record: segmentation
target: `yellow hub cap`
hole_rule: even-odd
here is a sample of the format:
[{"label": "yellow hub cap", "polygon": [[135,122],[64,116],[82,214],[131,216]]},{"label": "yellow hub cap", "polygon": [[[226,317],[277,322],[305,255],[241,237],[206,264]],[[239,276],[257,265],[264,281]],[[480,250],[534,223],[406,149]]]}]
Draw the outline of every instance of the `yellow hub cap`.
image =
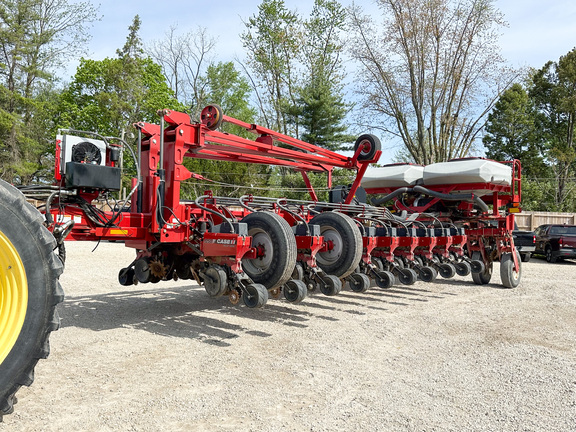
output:
[{"label": "yellow hub cap", "polygon": [[25,318],[28,300],[28,287],[25,269],[21,259],[17,251],[11,241],[0,231],[0,364],[4,361],[12,349],[21,331]]}]

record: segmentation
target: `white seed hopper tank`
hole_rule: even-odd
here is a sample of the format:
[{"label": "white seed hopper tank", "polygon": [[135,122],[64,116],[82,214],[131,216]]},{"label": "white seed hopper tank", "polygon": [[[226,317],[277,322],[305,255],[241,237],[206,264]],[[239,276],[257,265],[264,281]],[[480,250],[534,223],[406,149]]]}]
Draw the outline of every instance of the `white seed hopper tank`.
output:
[{"label": "white seed hopper tank", "polygon": [[392,188],[412,186],[414,185],[423,178],[424,167],[420,165],[406,164],[392,164],[381,167],[368,169],[363,178],[361,186],[365,188]]},{"label": "white seed hopper tank", "polygon": [[[494,185],[510,186],[512,183],[512,170],[511,166],[494,161],[480,158],[474,158],[472,159],[460,159],[447,162],[437,163],[425,166],[423,172],[424,186],[464,184],[477,185],[483,183]],[[469,191],[479,196],[494,192],[492,190],[475,187],[470,189],[462,188],[454,192]]]}]

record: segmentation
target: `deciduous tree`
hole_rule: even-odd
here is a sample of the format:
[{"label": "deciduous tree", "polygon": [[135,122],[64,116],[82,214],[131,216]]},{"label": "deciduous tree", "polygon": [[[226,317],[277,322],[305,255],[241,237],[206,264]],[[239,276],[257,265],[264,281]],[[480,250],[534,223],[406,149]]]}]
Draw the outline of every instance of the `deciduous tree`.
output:
[{"label": "deciduous tree", "polygon": [[370,122],[365,126],[374,126],[401,139],[414,162],[426,164],[467,155],[483,127],[487,115],[500,95],[512,82],[515,76],[507,72],[497,44],[498,32],[504,23],[500,12],[495,8],[493,0],[377,0],[383,15],[377,20],[363,15],[358,6],[351,10],[354,39],[351,53],[361,66],[357,88],[358,93],[363,99],[363,109]]},{"label": "deciduous tree", "polygon": [[10,182],[21,183],[44,179],[45,171],[42,166],[42,162],[46,155],[51,152],[53,125],[49,122],[50,114],[48,100],[52,101],[55,88],[53,84],[55,71],[69,59],[84,49],[88,38],[87,31],[89,23],[96,19],[96,11],[90,2],[72,2],[65,0],[7,0],[0,3],[0,176]]},{"label": "deciduous tree", "polygon": [[118,57],[101,60],[82,59],[73,79],[62,95],[58,119],[60,127],[72,127],[77,129],[98,132],[104,135],[117,137],[128,136],[134,131],[132,124],[139,121],[158,122],[157,110],[164,108],[183,109],[178,103],[166,82],[159,65],[143,55],[138,34],[140,21],[137,15],[130,27],[126,43],[123,48],[117,51]]}]

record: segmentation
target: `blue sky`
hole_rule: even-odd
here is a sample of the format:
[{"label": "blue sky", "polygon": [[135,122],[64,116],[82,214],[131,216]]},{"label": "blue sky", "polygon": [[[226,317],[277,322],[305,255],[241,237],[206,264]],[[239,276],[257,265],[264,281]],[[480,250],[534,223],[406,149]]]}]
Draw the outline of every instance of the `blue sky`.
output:
[{"label": "blue sky", "polygon": [[[109,56],[114,56],[115,50],[123,45],[129,26],[134,15],[139,14],[143,22],[141,34],[144,41],[161,38],[170,25],[177,24],[182,31],[200,26],[207,28],[210,35],[218,39],[217,47],[219,56],[222,60],[232,60],[235,54],[242,58],[244,54],[238,35],[245,29],[242,21],[257,13],[257,8],[262,0],[220,0],[213,2],[207,2],[195,0],[173,0],[169,2],[160,2],[156,0],[124,1],[100,0],[100,13],[103,17],[101,21],[94,23],[88,57],[99,59]],[[514,65],[539,67],[549,60],[555,60],[576,46],[576,2],[572,0],[497,0],[496,5],[504,14],[509,27],[504,29],[500,43],[503,55]],[[313,3],[309,0],[284,0],[288,8],[297,10],[303,14],[308,14]],[[376,10],[372,0],[356,1],[366,10]],[[341,0],[344,5],[351,3],[346,0]]]},{"label": "blue sky", "polygon": [[[98,60],[115,56],[115,51],[124,44],[129,26],[137,13],[142,19],[141,36],[145,43],[157,39],[162,39],[167,29],[172,25],[177,25],[179,32],[183,33],[201,26],[208,30],[209,35],[217,39],[216,60],[229,61],[237,57],[242,59],[245,54],[238,35],[245,30],[243,22],[256,13],[261,0],[220,0],[213,2],[193,0],[173,0],[169,2],[161,2],[157,0],[122,1],[101,0],[93,4],[100,4],[101,21],[94,23],[91,30],[92,38],[86,57]],[[514,67],[542,67],[548,60],[557,60],[576,46],[576,0],[496,0],[496,5],[504,14],[509,26],[503,29],[500,44],[504,58]],[[306,17],[312,8],[312,0],[284,0],[289,9],[296,10]],[[372,0],[357,1],[355,3],[360,5],[367,11],[378,11]],[[77,63],[70,63],[67,75],[73,75]],[[349,5],[353,1],[341,0],[342,5]],[[387,159],[391,158],[393,151],[384,154]]]}]

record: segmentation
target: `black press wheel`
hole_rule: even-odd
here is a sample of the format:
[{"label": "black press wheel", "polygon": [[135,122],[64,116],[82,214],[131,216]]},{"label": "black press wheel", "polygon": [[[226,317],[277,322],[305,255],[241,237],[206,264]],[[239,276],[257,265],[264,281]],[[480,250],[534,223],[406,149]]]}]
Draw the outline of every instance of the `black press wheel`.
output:
[{"label": "black press wheel", "polygon": [[402,268],[404,269],[400,269],[398,276],[401,283],[405,285],[413,285],[416,281],[418,276],[415,270],[408,268]]},{"label": "black press wheel", "polygon": [[344,278],[352,273],[358,266],[362,257],[362,237],[358,227],[351,218],[341,213],[335,212],[324,212],[314,217],[309,224],[315,224],[320,226],[321,234],[328,245],[328,250],[321,252],[316,255],[317,264],[326,273],[330,275],[334,275],[339,278]]},{"label": "black press wheel", "polygon": [[119,272],[118,277],[119,283],[123,286],[130,286],[134,284],[134,279],[135,273],[133,268],[122,268]]},{"label": "black press wheel", "polygon": [[[480,285],[484,285],[489,283],[491,279],[493,268],[493,262],[491,261],[487,264],[483,263],[483,270],[480,272],[472,272],[472,277],[475,284]],[[474,251],[470,259],[482,262],[482,256],[480,251]]]},{"label": "black press wheel", "polygon": [[420,269],[420,279],[425,282],[430,282],[434,281],[437,277],[438,276],[438,272],[435,268],[427,266],[425,266]]},{"label": "black press wheel", "polygon": [[471,266],[468,262],[464,261],[460,262],[454,263],[454,265],[456,272],[459,276],[468,276],[471,272]]},{"label": "black press wheel", "polygon": [[245,305],[249,308],[261,308],[267,303],[268,299],[268,291],[265,286],[261,284],[253,283],[254,284],[247,285],[244,292],[242,294],[242,298]]},{"label": "black press wheel", "polygon": [[376,284],[378,287],[386,289],[392,287],[395,283],[396,282],[395,277],[390,271],[379,271],[378,273],[377,271],[377,276],[375,279]]},{"label": "black press wheel", "polygon": [[521,279],[522,269],[520,257],[518,252],[516,250],[516,254],[519,267],[518,271],[514,271],[514,263],[513,258],[511,253],[506,253],[501,256],[500,263],[500,274],[502,283],[504,287],[509,288],[513,288],[517,287]]},{"label": "black press wheel", "polygon": [[455,276],[456,272],[455,266],[451,263],[444,263],[439,265],[439,273],[442,277],[447,279]]},{"label": "black press wheel", "polygon": [[370,287],[371,282],[369,277],[365,274],[361,273],[354,273],[350,275],[348,280],[350,289],[354,292],[363,293],[367,291]]},{"label": "black press wheel", "polygon": [[358,160],[362,161],[373,160],[376,154],[381,148],[381,143],[378,137],[374,135],[370,134],[364,134],[359,136],[355,142],[354,151],[356,152],[359,147],[364,146],[359,155]]},{"label": "black press wheel", "polygon": [[256,283],[262,284],[269,289],[279,287],[291,278],[296,265],[297,251],[296,240],[288,223],[280,216],[274,213],[262,211],[251,213],[241,220],[248,225],[248,233],[252,238],[252,247],[257,248],[257,258],[242,260],[243,271]]},{"label": "black press wheel", "polygon": [[307,288],[305,283],[301,280],[292,279],[285,283],[283,288],[283,292],[284,296],[288,302],[297,304],[301,302],[305,298],[307,294]]},{"label": "black press wheel", "polygon": [[56,241],[50,232],[44,227],[42,215],[28,203],[19,191],[4,181],[0,181],[0,422],[3,415],[12,413],[17,390],[23,385],[29,386],[34,381],[34,368],[39,359],[47,358],[50,350],[48,341],[50,332],[58,329],[60,320],[55,306],[62,301],[64,296],[58,279],[63,270],[63,263],[54,252]]},{"label": "black press wheel", "polygon": [[324,295],[328,296],[332,296],[336,295],[340,292],[342,288],[342,284],[341,280],[337,277],[333,275],[324,275],[320,283],[320,290]]},{"label": "black press wheel", "polygon": [[471,260],[470,263],[472,273],[481,273],[485,271],[485,266],[482,260]]}]

